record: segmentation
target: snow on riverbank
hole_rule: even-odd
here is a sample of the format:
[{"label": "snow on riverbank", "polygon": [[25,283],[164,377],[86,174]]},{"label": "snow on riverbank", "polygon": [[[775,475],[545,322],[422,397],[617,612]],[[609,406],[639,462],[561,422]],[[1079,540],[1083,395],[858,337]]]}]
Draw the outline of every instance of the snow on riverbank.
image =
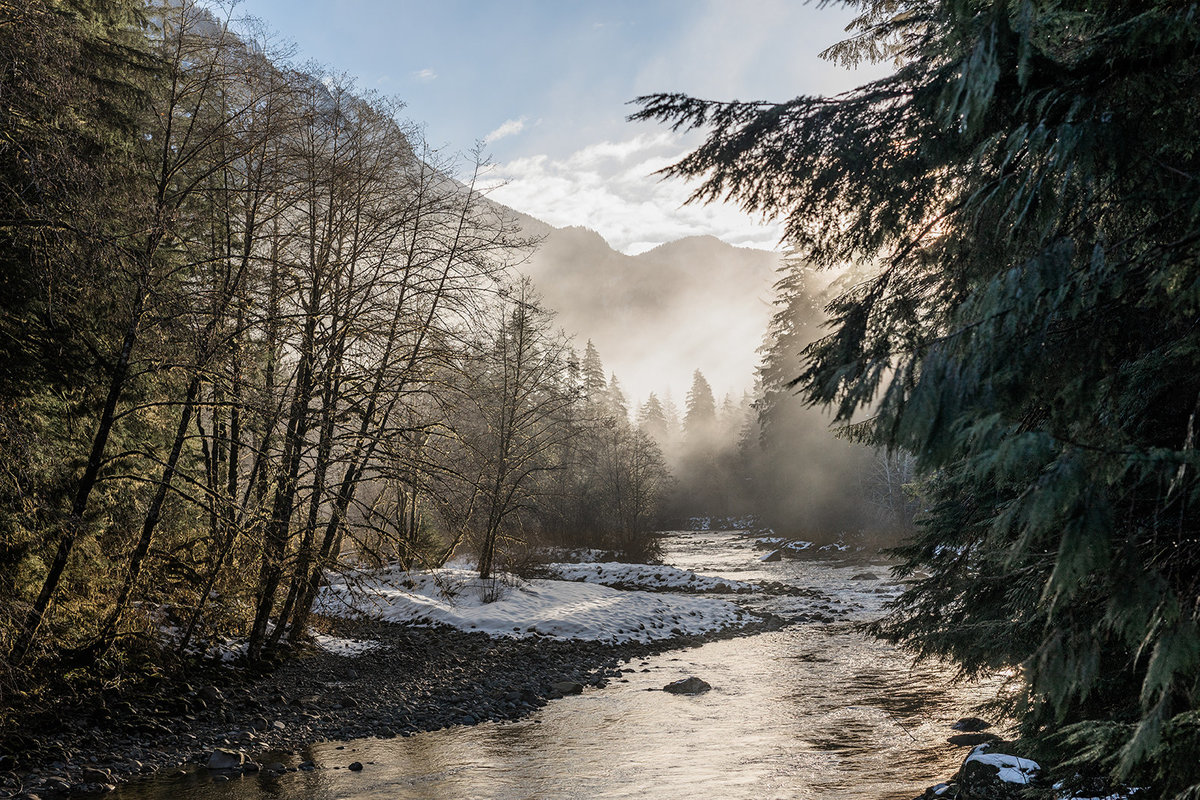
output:
[{"label": "snow on riverbank", "polygon": [[718,577],[702,575],[672,566],[607,562],[603,563],[559,563],[547,565],[547,570],[559,579],[570,581],[576,581],[625,588],[727,593],[753,590],[757,587],[751,583]]},{"label": "snow on riverbank", "polygon": [[313,634],[313,640],[317,647],[332,654],[350,657],[354,657],[378,648],[382,646],[381,642],[372,640],[350,639],[331,635],[319,634]]},{"label": "snow on riverbank", "polygon": [[317,605],[318,612],[339,616],[365,616],[391,622],[447,625],[466,631],[481,631],[493,636],[521,637],[539,635],[556,638],[622,642],[633,641],[648,642],[682,635],[701,634],[748,624],[756,619],[735,605],[724,600],[621,590],[590,583],[555,580],[518,581],[511,584],[479,580],[475,572],[460,568],[446,568],[426,573],[411,573],[395,568],[336,581],[323,589]]}]

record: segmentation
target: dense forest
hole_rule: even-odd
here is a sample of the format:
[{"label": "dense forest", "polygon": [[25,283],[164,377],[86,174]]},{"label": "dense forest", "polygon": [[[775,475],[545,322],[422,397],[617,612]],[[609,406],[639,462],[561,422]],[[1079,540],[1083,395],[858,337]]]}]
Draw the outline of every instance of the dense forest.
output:
[{"label": "dense forest", "polygon": [[924,510],[917,534],[898,552],[913,583],[873,632],[925,656],[947,658],[969,676],[1009,670],[1008,708],[1020,722],[1029,750],[1057,766],[1058,790],[1088,789],[1093,778],[1112,777],[1156,797],[1200,798],[1200,472],[1196,446],[1200,198],[1196,145],[1196,73],[1200,60],[1200,8],[1188,2],[899,2],[863,0],[851,37],[826,53],[834,61],[892,60],[895,73],[835,98],[802,96],[781,104],[720,102],[679,95],[645,96],[635,117],[708,133],[704,143],[665,171],[697,180],[696,200],[732,199],[748,210],[779,216],[798,255],[818,267],[871,266],[873,273],[832,300],[830,331],[806,349],[806,365],[790,377],[809,402],[832,405],[848,436],[912,455]]},{"label": "dense forest", "polygon": [[458,163],[424,146],[416,126],[399,123],[399,106],[322,69],[295,66],[252,24],[221,19],[199,4],[3,2],[0,142],[3,290],[0,324],[0,641],[10,693],[76,667],[173,662],[232,638],[248,642],[248,659],[261,662],[302,637],[324,572],[344,562],[435,566],[469,548],[487,578],[529,543],[579,544],[644,554],[669,477],[658,444],[632,425],[616,385],[579,360],[531,284],[515,270],[534,244],[476,186],[481,160]]}]

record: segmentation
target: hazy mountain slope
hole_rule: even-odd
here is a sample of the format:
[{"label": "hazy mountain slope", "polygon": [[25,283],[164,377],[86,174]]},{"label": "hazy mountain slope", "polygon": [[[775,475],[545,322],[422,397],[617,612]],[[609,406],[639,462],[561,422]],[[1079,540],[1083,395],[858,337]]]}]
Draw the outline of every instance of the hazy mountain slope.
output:
[{"label": "hazy mountain slope", "polygon": [[543,243],[522,269],[532,277],[550,307],[558,311],[559,325],[576,336],[580,347],[589,337],[599,350],[608,371],[616,373],[633,400],[643,399],[648,392],[669,389],[681,407],[694,369],[702,369],[719,395],[751,387],[757,350],[771,314],[771,289],[780,258],[777,253],[731,246],[713,237],[692,237],[672,242],[632,257],[613,250],[597,232],[577,227],[558,229],[539,223],[526,226],[527,232],[546,235]]}]

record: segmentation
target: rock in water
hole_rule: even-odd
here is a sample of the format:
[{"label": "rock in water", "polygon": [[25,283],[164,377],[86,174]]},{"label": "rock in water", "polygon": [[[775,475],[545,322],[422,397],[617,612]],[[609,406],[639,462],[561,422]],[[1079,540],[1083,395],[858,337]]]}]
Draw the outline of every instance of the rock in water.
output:
[{"label": "rock in water", "polygon": [[552,690],[560,694],[564,695],[581,694],[583,690],[582,684],[575,682],[563,681],[555,683],[551,686]]},{"label": "rock in water", "polygon": [[765,555],[760,558],[760,561],[765,563],[778,562],[782,559],[782,550],[775,550]]},{"label": "rock in water", "polygon": [[947,742],[952,745],[959,746],[976,746],[980,744],[999,741],[1000,737],[993,734],[985,733],[965,733],[953,735],[947,738]]},{"label": "rock in water", "polygon": [[990,723],[978,717],[968,717],[960,719],[950,727],[954,730],[968,732],[976,732],[985,730],[993,726]]},{"label": "rock in water", "polygon": [[711,685],[699,678],[693,676],[685,679],[678,680],[668,684],[663,687],[663,691],[676,694],[687,694],[691,695],[700,694],[711,689]]},{"label": "rock in water", "polygon": [[356,761],[351,763],[348,767],[349,770],[354,771],[360,771],[364,768],[361,762]]},{"label": "rock in water", "polygon": [[107,784],[112,783],[112,777],[108,772],[100,769],[88,767],[82,770],[81,776],[84,783],[91,784]]},{"label": "rock in water", "polygon": [[245,756],[241,752],[218,749],[212,752],[206,765],[208,769],[215,770],[225,770],[240,769],[245,761]]}]

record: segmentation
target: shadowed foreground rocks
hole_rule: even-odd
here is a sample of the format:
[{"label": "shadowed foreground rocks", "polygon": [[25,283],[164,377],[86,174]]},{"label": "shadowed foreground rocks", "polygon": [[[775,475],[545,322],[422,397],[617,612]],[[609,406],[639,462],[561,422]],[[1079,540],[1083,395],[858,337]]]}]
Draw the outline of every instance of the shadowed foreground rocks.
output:
[{"label": "shadowed foreground rocks", "polygon": [[314,649],[300,653],[266,675],[243,669],[220,669],[203,676],[204,684],[168,683],[142,696],[113,695],[89,700],[46,716],[24,720],[0,742],[0,752],[9,754],[0,777],[0,797],[49,797],[68,791],[106,791],[117,784],[188,764],[207,765],[215,757],[225,770],[257,769],[259,753],[295,748],[319,741],[404,735],[456,725],[519,719],[555,699],[621,675],[621,662],[710,641],[780,628],[780,620],[769,619],[738,629],[701,636],[683,636],[652,643],[607,644],[542,638],[502,639],[445,628],[414,627],[378,622],[331,621],[338,636],[380,642],[380,646],[357,657],[337,655]]}]

